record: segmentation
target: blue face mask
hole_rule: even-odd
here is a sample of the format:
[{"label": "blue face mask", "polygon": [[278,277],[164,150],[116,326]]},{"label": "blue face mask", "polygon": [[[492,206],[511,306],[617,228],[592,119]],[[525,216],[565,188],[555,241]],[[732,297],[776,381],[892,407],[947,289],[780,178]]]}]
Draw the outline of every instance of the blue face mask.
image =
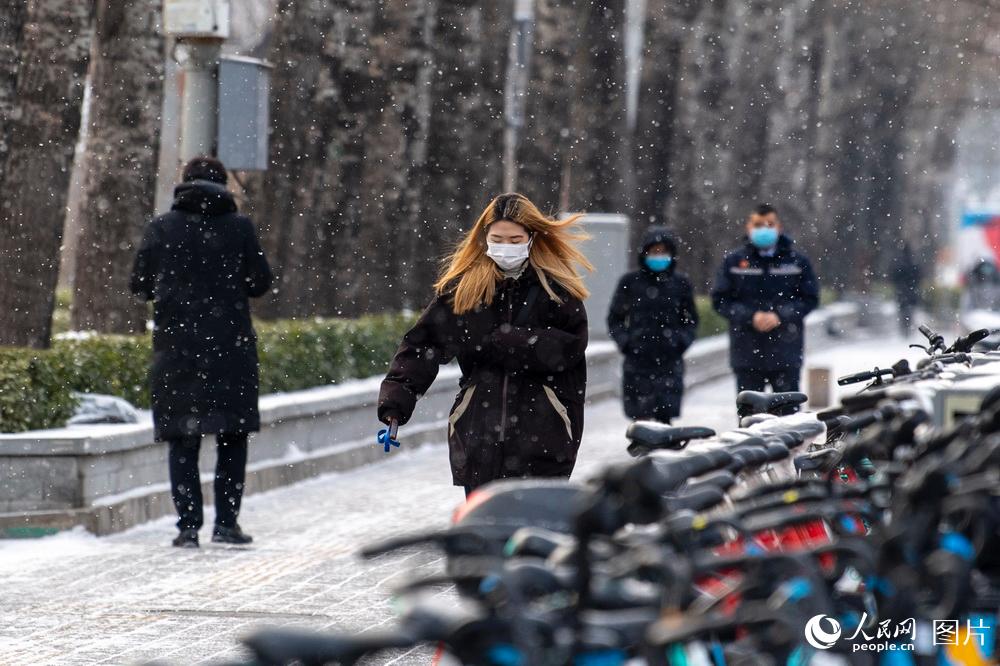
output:
[{"label": "blue face mask", "polygon": [[749,237],[752,244],[759,249],[768,249],[773,247],[777,244],[779,237],[778,229],[771,227],[759,227],[751,230]]},{"label": "blue face mask", "polygon": [[645,264],[650,270],[658,273],[667,270],[672,263],[672,256],[668,255],[650,255],[645,257]]}]

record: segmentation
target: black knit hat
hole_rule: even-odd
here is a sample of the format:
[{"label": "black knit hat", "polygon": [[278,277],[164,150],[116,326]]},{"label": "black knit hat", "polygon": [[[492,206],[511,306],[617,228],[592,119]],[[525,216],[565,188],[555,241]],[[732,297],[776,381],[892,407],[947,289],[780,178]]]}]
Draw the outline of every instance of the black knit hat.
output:
[{"label": "black knit hat", "polygon": [[187,163],[183,169],[182,180],[186,182],[197,180],[205,180],[225,185],[227,183],[228,177],[226,169],[222,162],[216,158],[209,156],[200,156],[194,158]]}]

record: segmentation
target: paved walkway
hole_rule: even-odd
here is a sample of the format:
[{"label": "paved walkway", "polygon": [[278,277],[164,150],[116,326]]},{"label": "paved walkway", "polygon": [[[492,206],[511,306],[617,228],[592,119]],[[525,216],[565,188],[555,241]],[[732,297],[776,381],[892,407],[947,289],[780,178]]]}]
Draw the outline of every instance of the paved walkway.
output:
[{"label": "paved walkway", "polygon": [[[384,463],[338,475],[331,475],[247,499],[240,521],[257,541],[251,548],[224,547],[205,542],[200,550],[180,550],[168,546],[174,532],[170,518],[100,540],[80,532],[31,542],[4,542],[0,549],[0,664],[135,664],[153,660],[177,664],[212,662],[240,656],[237,639],[261,624],[358,630],[392,621],[391,596],[393,584],[414,572],[433,572],[442,564],[439,553],[413,548],[370,562],[361,561],[354,555],[363,544],[419,529],[447,525],[451,511],[463,499],[461,490],[451,486],[445,446],[427,446]],[[605,402],[591,407],[581,475],[602,460],[623,455],[623,434],[626,423],[616,402]],[[382,663],[427,664],[425,651],[382,659]],[[203,543],[211,532],[202,529]]]},{"label": "paved walkway", "polygon": [[[41,664],[142,664],[153,660],[165,664],[211,663],[240,657],[239,637],[262,625],[359,630],[392,622],[391,593],[394,585],[412,572],[433,572],[442,565],[439,553],[414,547],[367,563],[353,555],[362,545],[391,536],[447,524],[451,510],[462,500],[461,490],[450,486],[446,447],[437,444],[404,454],[386,462],[340,475],[331,475],[247,499],[240,523],[257,539],[251,548],[220,547],[206,542],[200,550],[180,550],[168,546],[175,530],[168,518],[111,537],[97,538],[77,532],[34,541],[0,543],[0,665]],[[588,407],[586,433],[576,477],[585,478],[605,461],[625,458],[623,434],[627,423],[617,402],[607,401]],[[687,396],[684,421],[721,428],[732,427],[734,391],[730,379],[699,388]],[[842,373],[885,362],[886,341],[845,351],[818,353],[815,358]],[[427,649],[379,657],[379,664],[428,664]],[[893,349],[905,346],[891,340]]]}]

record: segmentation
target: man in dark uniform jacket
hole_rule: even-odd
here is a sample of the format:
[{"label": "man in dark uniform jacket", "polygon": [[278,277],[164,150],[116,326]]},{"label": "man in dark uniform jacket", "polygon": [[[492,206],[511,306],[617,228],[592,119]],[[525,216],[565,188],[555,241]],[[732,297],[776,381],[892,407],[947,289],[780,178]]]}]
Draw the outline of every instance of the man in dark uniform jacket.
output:
[{"label": "man in dark uniform jacket", "polygon": [[747,243],[726,256],[716,276],[712,296],[714,309],[729,321],[730,339],[730,363],[736,375],[738,390],[763,391],[767,384],[776,392],[798,390],[803,356],[805,316],[818,306],[819,292],[817,280],[809,260],[794,250],[792,240],[782,233],[782,225],[773,206],[762,204],[752,212],[746,225]]}]

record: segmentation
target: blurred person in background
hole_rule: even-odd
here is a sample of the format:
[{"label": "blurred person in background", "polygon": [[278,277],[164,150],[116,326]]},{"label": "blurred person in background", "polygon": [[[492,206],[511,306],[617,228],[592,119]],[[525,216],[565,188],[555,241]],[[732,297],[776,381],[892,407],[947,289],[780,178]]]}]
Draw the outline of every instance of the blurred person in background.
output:
[{"label": "blurred person in background", "polygon": [[751,212],[745,225],[746,243],[728,254],[717,272],[712,293],[713,307],[729,321],[730,363],[736,377],[738,390],[763,391],[768,384],[775,392],[798,391],[804,352],[804,317],[820,303],[818,281],[808,258],[794,249],[792,239],[783,233],[783,227],[775,208],[763,203]]},{"label": "blurred person in background", "polygon": [[624,412],[632,419],[653,420],[668,423],[680,415],[684,386],[684,365],[682,356],[696,338],[698,319],[691,282],[677,270],[677,244],[664,227],[653,227],[646,232],[638,253],[638,269],[623,276],[618,283],[607,317],[608,332],[624,356],[622,389]]},{"label": "blurred person in background", "polygon": [[921,303],[921,297],[920,286],[922,278],[922,272],[921,267],[914,257],[908,242],[904,241],[899,252],[893,260],[890,278],[894,288],[897,305],[900,331],[904,337],[908,337],[913,327],[913,316],[915,308]]}]

